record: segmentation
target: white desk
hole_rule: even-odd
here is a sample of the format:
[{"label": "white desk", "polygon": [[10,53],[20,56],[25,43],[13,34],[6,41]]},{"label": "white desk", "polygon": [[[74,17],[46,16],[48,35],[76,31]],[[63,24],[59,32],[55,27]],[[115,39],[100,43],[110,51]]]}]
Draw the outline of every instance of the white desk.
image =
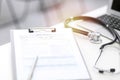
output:
[{"label": "white desk", "polygon": [[[108,42],[110,40],[108,40],[104,38],[102,38],[103,42],[102,44],[94,44],[89,42],[88,38],[82,35],[78,34],[75,33],[75,36],[80,47],[83,56],[87,65],[87,66],[92,78],[92,80],[120,80],[120,74],[116,75],[111,75],[103,74],[103,75],[98,73],[94,70],[93,66],[99,54],[99,47],[104,43]],[[10,54],[11,50],[10,43],[6,43],[8,44],[5,44],[1,46],[0,47],[0,55],[1,53],[0,58],[0,80],[12,80],[11,67],[10,57],[12,56]],[[104,8],[101,8],[92,12],[91,12],[87,14],[84,15],[90,15],[96,17],[98,15],[100,15],[106,11],[106,7],[102,7]],[[63,24],[62,23],[54,26],[52,27],[57,27],[58,29],[63,27]],[[112,57],[110,61],[112,62],[116,60],[117,59],[112,59]]]}]

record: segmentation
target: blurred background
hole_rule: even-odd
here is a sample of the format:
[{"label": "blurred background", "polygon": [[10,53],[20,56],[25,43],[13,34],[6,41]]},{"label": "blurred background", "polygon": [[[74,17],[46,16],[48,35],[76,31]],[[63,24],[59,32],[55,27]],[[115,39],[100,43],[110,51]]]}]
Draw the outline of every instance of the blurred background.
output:
[{"label": "blurred background", "polygon": [[13,29],[20,29],[34,27],[49,27],[58,23],[62,22],[67,18],[73,16],[78,16],[93,10],[108,4],[108,0],[0,0],[0,45],[4,44],[10,41],[10,30]]}]

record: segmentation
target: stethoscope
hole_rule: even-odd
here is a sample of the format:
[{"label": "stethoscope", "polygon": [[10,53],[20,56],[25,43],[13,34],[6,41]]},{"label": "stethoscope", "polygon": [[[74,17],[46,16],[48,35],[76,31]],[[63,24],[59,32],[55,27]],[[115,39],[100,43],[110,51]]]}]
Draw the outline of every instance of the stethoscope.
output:
[{"label": "stethoscope", "polygon": [[79,16],[75,17],[72,17],[65,20],[64,25],[67,29],[68,27],[71,28],[72,28],[73,32],[79,33],[89,37],[91,42],[96,43],[101,43],[100,35],[102,34],[95,32],[90,32],[83,30],[75,28],[69,25],[69,23],[77,20],[80,20],[92,22],[98,24],[102,26],[108,31],[109,31],[114,38],[113,40],[109,42],[102,45],[101,45],[100,49],[100,53],[96,61],[95,60],[94,68],[98,70],[98,72],[104,74],[102,73],[108,72],[106,73],[120,73],[120,71],[118,72],[116,72],[116,69],[114,68],[107,69],[103,69],[99,68],[96,66],[103,52],[105,47],[114,44],[112,43],[116,43],[116,42],[120,44],[120,36],[112,27],[108,27],[110,26],[101,21],[95,18],[86,16]]}]

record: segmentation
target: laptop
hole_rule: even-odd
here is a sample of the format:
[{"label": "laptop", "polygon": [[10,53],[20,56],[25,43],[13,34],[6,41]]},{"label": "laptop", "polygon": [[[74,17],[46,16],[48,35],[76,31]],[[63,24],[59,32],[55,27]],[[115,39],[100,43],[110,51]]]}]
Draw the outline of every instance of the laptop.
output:
[{"label": "laptop", "polygon": [[[109,3],[108,8],[106,13],[101,16],[97,17],[98,19],[109,25],[109,27],[111,27],[115,29],[119,34],[120,36],[120,0],[109,0]],[[101,34],[108,38],[113,39],[113,36],[112,38],[110,34],[106,34],[106,32],[104,31],[102,32],[101,30],[100,33],[103,33]]]}]

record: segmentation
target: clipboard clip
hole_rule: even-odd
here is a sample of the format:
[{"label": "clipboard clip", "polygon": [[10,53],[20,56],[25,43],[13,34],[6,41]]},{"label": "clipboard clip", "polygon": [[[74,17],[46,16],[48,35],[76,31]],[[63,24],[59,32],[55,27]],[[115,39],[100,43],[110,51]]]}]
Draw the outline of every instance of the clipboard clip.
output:
[{"label": "clipboard clip", "polygon": [[40,28],[28,29],[29,34],[30,33],[39,32],[56,32],[56,28],[47,28],[43,27],[45,28]]}]

